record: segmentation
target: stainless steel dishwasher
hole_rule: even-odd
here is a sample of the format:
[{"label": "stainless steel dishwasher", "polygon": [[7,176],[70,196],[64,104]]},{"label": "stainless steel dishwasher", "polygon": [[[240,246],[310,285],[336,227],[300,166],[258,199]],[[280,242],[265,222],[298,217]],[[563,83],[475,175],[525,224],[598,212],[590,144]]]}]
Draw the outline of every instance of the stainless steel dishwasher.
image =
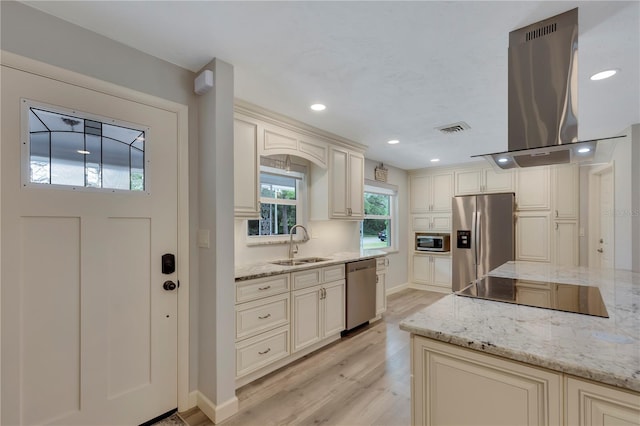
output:
[{"label": "stainless steel dishwasher", "polygon": [[376,307],[376,259],[369,259],[360,261],[348,263],[346,265],[347,278],[346,283],[346,329],[349,330],[370,320],[375,317]]}]

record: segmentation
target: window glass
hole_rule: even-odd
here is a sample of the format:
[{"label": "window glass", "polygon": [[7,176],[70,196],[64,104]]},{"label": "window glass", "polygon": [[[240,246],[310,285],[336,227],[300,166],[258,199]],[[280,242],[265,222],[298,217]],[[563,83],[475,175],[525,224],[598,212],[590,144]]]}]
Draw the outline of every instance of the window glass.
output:
[{"label": "window glass", "polygon": [[303,175],[272,170],[268,172],[262,171],[260,175],[260,199],[261,203],[260,220],[248,220],[248,235],[252,237],[288,235],[292,227],[301,221],[302,209],[299,193],[303,180]]},{"label": "window glass", "polygon": [[29,121],[29,183],[61,185],[80,187],[143,191],[145,187],[145,131],[82,117],[81,113],[74,115],[33,106],[27,104]]},{"label": "window glass", "polygon": [[386,249],[393,248],[395,226],[394,222],[395,198],[395,192],[384,188],[379,188],[368,186],[365,191],[364,196],[365,217],[362,223],[361,234],[361,247],[364,249]]}]

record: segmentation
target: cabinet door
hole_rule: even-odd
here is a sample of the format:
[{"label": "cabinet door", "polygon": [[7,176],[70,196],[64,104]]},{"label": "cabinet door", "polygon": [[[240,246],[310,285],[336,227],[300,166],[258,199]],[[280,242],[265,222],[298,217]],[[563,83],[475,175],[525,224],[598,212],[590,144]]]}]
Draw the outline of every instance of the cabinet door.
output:
[{"label": "cabinet door", "polygon": [[513,171],[510,170],[501,172],[497,172],[491,168],[483,169],[483,185],[482,192],[487,193],[510,192],[514,192],[514,176]]},{"label": "cabinet door", "polygon": [[450,257],[432,256],[432,274],[433,278],[432,280],[432,284],[438,286],[451,288],[452,266],[452,262]]},{"label": "cabinet door", "polygon": [[330,180],[330,195],[331,199],[330,212],[331,217],[338,218],[344,218],[348,216],[348,166],[349,156],[347,151],[331,148],[331,155]]},{"label": "cabinet door", "polygon": [[432,219],[428,216],[413,216],[412,219],[412,230],[417,231],[428,231],[430,228],[431,224],[430,219]]},{"label": "cabinet door", "polygon": [[[412,340],[412,401],[413,409],[412,424],[417,425],[560,425],[562,421],[562,380],[560,374],[527,366],[413,335]],[[464,406],[461,410],[460,402],[464,400]]]},{"label": "cabinet door", "polygon": [[579,199],[579,170],[577,164],[570,165],[556,166],[553,171],[552,187],[553,197],[553,214],[556,219],[578,219]]},{"label": "cabinet door", "polygon": [[382,313],[386,311],[386,282],[385,284],[386,277],[386,273],[378,273],[376,280],[376,315],[380,315]]},{"label": "cabinet door", "polygon": [[571,266],[578,266],[579,262],[579,247],[578,226],[577,222],[573,221],[564,222],[556,221],[554,225],[554,229],[553,233],[554,239],[554,250],[553,263],[560,265]]},{"label": "cabinet door", "polygon": [[416,176],[410,175],[410,205],[411,213],[425,213],[429,212],[431,196],[431,176]]},{"label": "cabinet door", "polygon": [[451,231],[451,214],[435,214],[431,216],[431,220],[430,229],[438,231]]},{"label": "cabinet door", "polygon": [[550,216],[548,212],[524,212],[518,214],[516,225],[516,260],[548,262],[551,260],[549,235],[550,231]]},{"label": "cabinet door", "polygon": [[355,219],[364,218],[364,157],[359,154],[351,153],[349,156],[349,206],[348,204],[350,218]]},{"label": "cabinet door", "polygon": [[292,292],[292,352],[300,350],[321,340],[320,305],[320,286],[309,289]]},{"label": "cabinet door", "polygon": [[482,169],[472,169],[470,170],[461,170],[455,172],[455,195],[461,195],[476,194],[481,192],[482,178]]},{"label": "cabinet door", "polygon": [[548,166],[542,167],[533,167],[525,169],[519,169],[517,172],[517,186],[516,190],[517,206],[518,210],[539,210],[550,209],[550,170]]},{"label": "cabinet door", "polygon": [[572,426],[607,426],[611,425],[620,426],[637,426],[640,422],[640,395],[628,392],[570,377],[566,377],[567,399],[567,423]]},{"label": "cabinet door", "polygon": [[258,189],[259,185],[258,144],[258,128],[257,124],[242,119],[234,118],[234,125],[234,208],[235,216],[244,217],[258,217],[260,208],[259,205],[259,193]]},{"label": "cabinet door", "polygon": [[324,284],[324,298],[321,302],[322,308],[322,322],[323,324],[322,337],[328,337],[339,333],[345,329],[345,281],[341,280],[333,283]]},{"label": "cabinet door", "polygon": [[412,270],[413,274],[413,281],[418,283],[431,284],[432,280],[432,273],[431,256],[427,255],[417,255],[417,254],[413,256],[413,266]]},{"label": "cabinet door", "polygon": [[453,183],[453,173],[444,173],[440,174],[432,175],[431,180],[431,211],[438,212],[450,212],[452,209]]}]

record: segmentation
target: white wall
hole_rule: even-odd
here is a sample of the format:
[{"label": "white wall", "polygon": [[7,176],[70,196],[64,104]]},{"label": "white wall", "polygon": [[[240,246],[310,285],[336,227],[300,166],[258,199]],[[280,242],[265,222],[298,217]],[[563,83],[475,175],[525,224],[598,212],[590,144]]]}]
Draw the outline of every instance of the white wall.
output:
[{"label": "white wall", "polygon": [[[388,170],[387,177],[387,183],[398,186],[398,228],[396,233],[398,237],[397,246],[397,250],[388,254],[389,264],[387,270],[386,283],[387,291],[391,289],[402,285],[408,283],[408,273],[407,269],[408,261],[408,231],[407,224],[409,196],[408,193],[408,176],[407,171],[390,166],[384,165]],[[381,162],[367,159],[365,162],[365,179],[369,179],[374,180],[375,172],[375,168]]]}]

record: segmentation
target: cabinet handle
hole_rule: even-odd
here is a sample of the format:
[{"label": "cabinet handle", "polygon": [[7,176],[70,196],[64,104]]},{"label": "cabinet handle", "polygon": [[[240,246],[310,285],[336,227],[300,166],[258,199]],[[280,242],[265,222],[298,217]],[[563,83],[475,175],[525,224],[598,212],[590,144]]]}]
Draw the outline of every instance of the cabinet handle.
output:
[{"label": "cabinet handle", "polygon": [[379,275],[376,275],[376,284],[379,283]]},{"label": "cabinet handle", "polygon": [[319,289],[321,290],[321,294],[320,299],[326,299],[326,289],[324,288]]},{"label": "cabinet handle", "polygon": [[598,248],[600,249],[597,249],[598,254],[599,253],[603,253],[603,249],[602,248]]},{"label": "cabinet handle", "polygon": [[387,258],[385,258],[385,266],[389,266],[389,259]]},{"label": "cabinet handle", "polygon": [[258,354],[262,355],[267,353],[270,352],[271,348],[267,348],[266,350],[261,352],[259,350]]},{"label": "cabinet handle", "polygon": [[259,287],[258,290],[262,291],[270,289],[271,287],[272,286],[268,285],[264,287]]},{"label": "cabinet handle", "polygon": [[555,217],[558,218],[559,214],[558,215],[558,210],[555,210]]},{"label": "cabinet handle", "polygon": [[259,319],[266,319],[272,316],[271,315],[270,313],[265,316],[258,316]]}]

